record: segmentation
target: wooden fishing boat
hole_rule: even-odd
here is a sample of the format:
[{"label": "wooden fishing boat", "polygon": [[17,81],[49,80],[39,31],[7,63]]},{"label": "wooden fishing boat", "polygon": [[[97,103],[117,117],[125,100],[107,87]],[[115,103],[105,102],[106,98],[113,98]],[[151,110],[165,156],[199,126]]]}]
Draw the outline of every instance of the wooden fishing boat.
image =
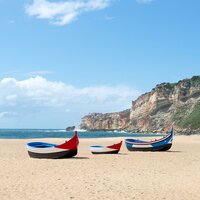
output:
[{"label": "wooden fishing boat", "polygon": [[122,140],[121,142],[113,145],[107,146],[90,146],[90,149],[93,154],[117,154],[120,150],[122,144]]},{"label": "wooden fishing boat", "polygon": [[151,141],[146,141],[134,139],[127,139],[125,140],[126,146],[129,151],[166,151],[170,149],[172,145],[173,138],[174,132],[173,128],[172,128],[169,134],[168,134],[162,138],[157,140]]},{"label": "wooden fishing boat", "polygon": [[79,143],[77,130],[76,132],[75,130],[74,135],[70,140],[65,142],[65,143],[59,145],[55,144],[40,142],[32,142],[27,144],[27,148],[29,156],[33,158],[42,158],[51,159],[66,158],[70,158],[76,155],[77,155],[77,148]]}]

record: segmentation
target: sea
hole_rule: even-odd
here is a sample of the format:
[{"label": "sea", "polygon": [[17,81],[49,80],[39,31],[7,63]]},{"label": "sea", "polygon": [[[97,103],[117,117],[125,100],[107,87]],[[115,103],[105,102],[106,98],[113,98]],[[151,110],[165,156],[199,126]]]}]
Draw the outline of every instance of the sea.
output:
[{"label": "sea", "polygon": [[[23,139],[42,138],[69,138],[73,136],[73,132],[66,132],[65,130],[61,129],[0,129],[0,139]],[[140,133],[120,132],[107,132],[103,131],[93,132],[79,130],[78,133],[79,138],[100,138],[119,137],[148,137],[159,136],[163,136],[163,134],[155,134],[147,133],[149,134]]]}]

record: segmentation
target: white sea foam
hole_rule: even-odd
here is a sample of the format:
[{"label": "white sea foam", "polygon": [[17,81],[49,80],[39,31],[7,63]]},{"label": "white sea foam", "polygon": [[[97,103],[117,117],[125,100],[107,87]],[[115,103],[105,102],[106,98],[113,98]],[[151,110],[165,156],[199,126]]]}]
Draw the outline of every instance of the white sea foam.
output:
[{"label": "white sea foam", "polygon": [[82,132],[86,132],[88,130],[80,129],[75,129],[75,131]]},{"label": "white sea foam", "polygon": [[[55,130],[44,130],[44,132],[65,132],[67,131],[63,129],[57,130],[53,129]],[[42,131],[43,131],[43,130],[42,129]]]}]

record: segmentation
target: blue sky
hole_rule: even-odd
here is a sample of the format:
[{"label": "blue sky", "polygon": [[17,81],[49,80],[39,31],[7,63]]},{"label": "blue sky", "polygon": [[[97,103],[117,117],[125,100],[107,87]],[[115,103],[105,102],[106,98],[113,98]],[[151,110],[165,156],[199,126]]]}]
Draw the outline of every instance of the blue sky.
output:
[{"label": "blue sky", "polygon": [[200,75],[200,42],[199,38],[200,32],[200,0],[84,0],[59,0],[20,0],[16,1],[8,0],[0,0],[0,91],[0,127],[5,128],[64,128],[69,125],[78,125],[82,116],[91,112],[108,112],[119,111],[131,107],[131,102],[141,94],[149,91],[157,84],[163,82],[173,82],[196,75]]}]

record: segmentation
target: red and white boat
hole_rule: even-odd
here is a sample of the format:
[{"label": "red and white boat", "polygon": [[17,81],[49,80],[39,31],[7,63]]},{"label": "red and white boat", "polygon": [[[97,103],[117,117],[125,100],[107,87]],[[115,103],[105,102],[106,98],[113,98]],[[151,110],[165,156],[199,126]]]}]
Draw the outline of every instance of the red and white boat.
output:
[{"label": "red and white boat", "polygon": [[78,136],[78,132],[76,131],[75,130],[74,135],[70,140],[65,142],[65,143],[59,145],[55,144],[48,143],[42,142],[35,142],[27,143],[27,148],[29,156],[33,158],[41,158],[52,159],[65,158],[69,158],[73,157],[77,155],[78,150],[77,150],[79,142]]},{"label": "red and white boat", "polygon": [[107,146],[90,146],[90,149],[93,154],[117,154],[120,150],[122,144],[122,140],[121,142],[113,145]]}]

